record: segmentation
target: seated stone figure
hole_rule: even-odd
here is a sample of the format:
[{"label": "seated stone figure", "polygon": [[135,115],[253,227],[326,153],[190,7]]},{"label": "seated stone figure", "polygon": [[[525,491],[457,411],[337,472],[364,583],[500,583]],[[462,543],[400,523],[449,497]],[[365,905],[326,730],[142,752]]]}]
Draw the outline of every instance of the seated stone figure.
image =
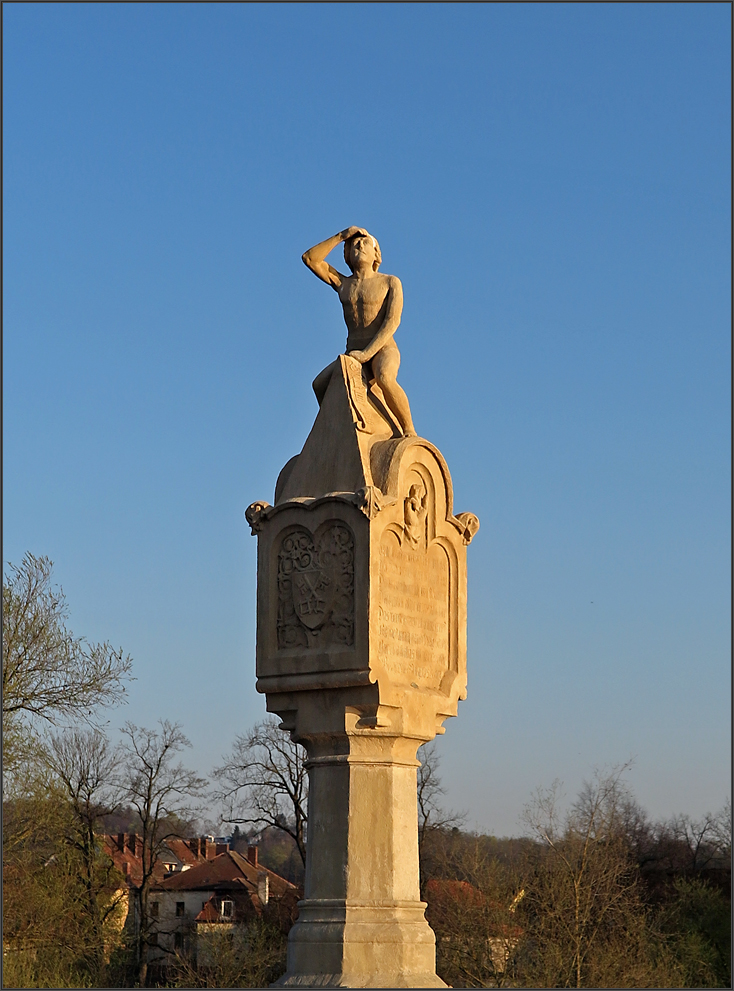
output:
[{"label": "seated stone figure", "polygon": [[[307,250],[301,257],[309,269],[338,293],[341,302],[348,331],[346,353],[364,365],[369,383],[375,381],[381,390],[387,405],[396,418],[405,436],[416,436],[406,393],[396,381],[401,356],[393,337],[401,319],[403,300],[401,281],[397,277],[377,272],[382,259],[379,244],[366,230],[352,226]],[[326,257],[335,246],[344,241],[344,258],[352,274],[346,277],[325,261]],[[334,369],[333,362],[317,376],[312,384],[320,405]]]}]

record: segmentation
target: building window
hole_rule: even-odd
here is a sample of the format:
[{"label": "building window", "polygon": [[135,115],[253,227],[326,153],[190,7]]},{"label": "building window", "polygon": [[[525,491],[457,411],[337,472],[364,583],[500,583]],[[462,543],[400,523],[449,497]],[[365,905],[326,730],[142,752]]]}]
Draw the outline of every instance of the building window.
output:
[{"label": "building window", "polygon": [[221,913],[222,917],[229,918],[233,917],[233,902],[229,900],[223,900],[221,904]]},{"label": "building window", "polygon": [[183,917],[185,913],[185,902],[176,902],[176,917]]},{"label": "building window", "polygon": [[178,950],[182,949],[183,945],[183,934],[179,932],[174,933],[174,948]]},{"label": "building window", "polygon": [[157,918],[159,915],[159,902],[152,902],[150,905],[150,913],[151,917]]}]

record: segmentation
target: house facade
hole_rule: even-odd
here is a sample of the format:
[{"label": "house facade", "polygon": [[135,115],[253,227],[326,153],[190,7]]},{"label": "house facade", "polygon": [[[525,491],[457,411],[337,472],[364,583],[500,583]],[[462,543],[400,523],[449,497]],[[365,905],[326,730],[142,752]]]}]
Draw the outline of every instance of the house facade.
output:
[{"label": "house facade", "polygon": [[[287,931],[297,916],[298,891],[297,887],[258,863],[258,847],[250,846],[246,858],[231,850],[227,841],[215,842],[210,836],[191,839],[169,838],[158,856],[149,897],[150,932],[149,964],[163,968],[175,953],[185,953],[198,962],[206,961],[206,936],[216,932],[225,932],[255,917],[266,917]],[[138,925],[133,892],[143,881],[142,839],[134,833],[105,834],[101,839],[103,848],[125,879],[125,887],[115,894],[120,903],[119,937],[125,928],[135,931]]]},{"label": "house facade", "polygon": [[186,953],[198,963],[206,963],[207,937],[214,933],[231,931],[236,926],[246,926],[252,919],[265,917],[287,932],[297,916],[298,889],[292,884],[258,863],[258,847],[249,847],[247,858],[229,849],[186,869],[169,873],[151,888],[149,907],[156,943],[151,948],[150,962],[163,966],[173,953]]}]

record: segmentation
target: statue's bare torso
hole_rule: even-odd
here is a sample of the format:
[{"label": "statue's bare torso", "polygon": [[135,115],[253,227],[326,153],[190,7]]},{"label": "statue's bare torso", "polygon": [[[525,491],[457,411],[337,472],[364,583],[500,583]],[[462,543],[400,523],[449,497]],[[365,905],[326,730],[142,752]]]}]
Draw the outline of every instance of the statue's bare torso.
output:
[{"label": "statue's bare torso", "polygon": [[[355,275],[345,277],[337,291],[341,302],[348,331],[346,351],[363,350],[367,348],[384,323],[387,311],[388,297],[393,283],[398,281],[395,276],[377,273],[370,278],[365,279]],[[392,337],[386,344],[396,346]]]}]

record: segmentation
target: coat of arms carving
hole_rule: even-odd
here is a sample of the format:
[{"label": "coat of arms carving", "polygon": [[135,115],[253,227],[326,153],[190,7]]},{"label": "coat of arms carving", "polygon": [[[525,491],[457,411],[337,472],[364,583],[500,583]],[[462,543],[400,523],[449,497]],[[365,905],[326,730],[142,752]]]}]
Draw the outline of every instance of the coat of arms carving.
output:
[{"label": "coat of arms carving", "polygon": [[329,523],[314,534],[303,528],[289,531],[282,539],[278,557],[278,607],[277,634],[278,648],[307,647],[323,648],[331,645],[352,646],[354,641],[354,541],[350,529],[342,523]]}]

